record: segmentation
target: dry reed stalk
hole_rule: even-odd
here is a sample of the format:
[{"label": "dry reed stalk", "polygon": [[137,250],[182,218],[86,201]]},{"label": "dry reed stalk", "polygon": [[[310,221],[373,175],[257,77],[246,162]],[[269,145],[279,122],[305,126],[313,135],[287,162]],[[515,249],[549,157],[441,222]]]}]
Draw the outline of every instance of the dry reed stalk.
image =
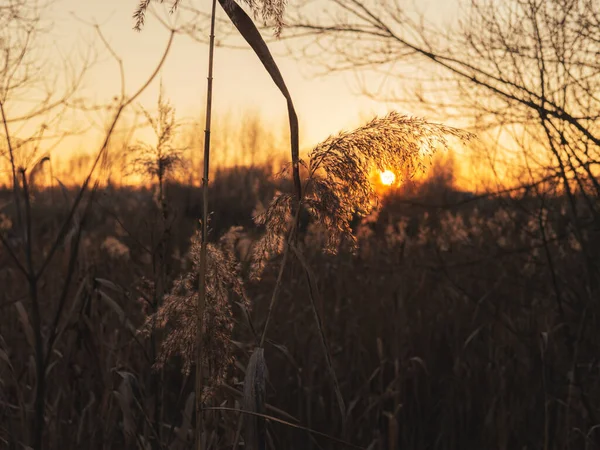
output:
[{"label": "dry reed stalk", "polygon": [[203,199],[200,260],[199,267],[199,293],[197,298],[196,323],[196,378],[195,382],[196,438],[196,450],[202,450],[202,433],[203,429],[202,414],[203,368],[202,360],[203,356],[203,318],[205,310],[206,298],[207,247],[208,227],[208,194],[210,147],[210,138],[212,107],[212,88],[213,76],[216,0],[212,0],[209,51],[207,86],[205,138],[204,143],[203,176]]},{"label": "dry reed stalk", "polygon": [[334,390],[340,411],[342,422],[345,426],[345,421],[347,414],[346,408],[336,374],[333,365],[331,354],[323,326],[321,314],[317,308],[317,304],[322,304],[322,300],[319,293],[315,275],[301,251],[295,245],[289,244],[305,271],[306,276],[309,289],[309,297],[311,302],[311,306],[319,334],[320,341],[326,361],[327,367],[334,384]]},{"label": "dry reed stalk", "polygon": [[[247,366],[244,381],[243,409],[246,411],[261,414],[265,414],[266,392],[266,380],[268,376],[268,371],[265,360],[264,352],[264,348],[257,347],[251,356]],[[264,418],[257,416],[249,416],[244,418],[246,423],[244,440],[246,448],[250,450],[265,450],[266,435],[265,422]]]}]

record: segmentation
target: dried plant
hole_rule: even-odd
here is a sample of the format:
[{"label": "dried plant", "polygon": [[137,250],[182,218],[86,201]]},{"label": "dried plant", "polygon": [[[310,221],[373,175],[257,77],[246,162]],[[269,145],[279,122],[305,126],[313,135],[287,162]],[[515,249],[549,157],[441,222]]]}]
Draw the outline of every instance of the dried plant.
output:
[{"label": "dried plant", "polygon": [[255,17],[260,14],[264,22],[274,22],[274,33],[276,37],[279,37],[284,25],[283,16],[286,5],[286,0],[243,0],[251,9],[255,15]]},{"label": "dried plant", "polygon": [[157,104],[158,110],[156,117],[145,109],[140,109],[156,136],[156,145],[151,145],[140,142],[128,148],[134,157],[130,162],[131,172],[143,175],[147,175],[158,182],[161,192],[166,179],[170,174],[183,165],[182,153],[183,149],[173,146],[173,140],[176,132],[180,125],[176,122],[175,110],[169,101],[164,98],[164,91],[161,83]]},{"label": "dried plant", "polygon": [[[245,294],[240,273],[240,265],[236,260],[234,254],[234,244],[240,233],[240,228],[232,228],[215,244],[211,243],[207,244],[207,267],[206,300],[203,318],[203,362],[208,371],[204,386],[204,395],[224,380],[226,372],[232,361],[230,340],[234,322],[232,310],[232,296],[247,307],[249,303]],[[192,239],[191,247],[188,255],[192,263],[190,270],[176,281],[170,293],[165,296],[164,301],[156,313],[148,317],[143,331],[150,332],[153,325],[158,329],[165,329],[169,331],[161,346],[161,351],[158,357],[157,366],[162,367],[172,356],[180,356],[183,361],[183,371],[188,374],[195,362],[196,314],[201,243],[201,233],[197,232]]]},{"label": "dried plant", "polygon": [[[279,37],[284,25],[283,16],[287,0],[243,0],[250,8],[256,18],[260,15],[262,19],[265,23],[270,22],[274,23],[274,33],[276,37]],[[143,28],[145,21],[145,14],[150,5],[151,0],[141,0],[133,15],[135,22],[134,29],[139,31]],[[181,2],[181,0],[173,0],[170,9],[171,13],[175,11]],[[232,4],[235,0],[224,0],[224,3]],[[165,0],[159,0],[160,4]]]},{"label": "dried plant", "polygon": [[253,266],[258,275],[266,260],[283,249],[278,278],[273,292],[261,338],[261,347],[264,342],[273,309],[279,295],[282,275],[287,261],[290,247],[304,269],[308,285],[312,309],[318,330],[329,373],[333,381],[335,394],[344,426],[347,411],[333,365],[330,349],[323,326],[322,318],[317,306],[321,303],[319,291],[313,271],[297,245],[299,219],[303,210],[307,210],[310,215],[327,232],[326,251],[335,252],[344,238],[355,248],[356,241],[350,225],[355,215],[361,216],[369,213],[377,198],[371,179],[372,171],[390,170],[411,176],[420,168],[425,168],[424,159],[434,153],[438,147],[448,148],[448,138],[453,137],[468,141],[470,134],[457,129],[427,122],[421,119],[410,118],[393,112],[382,118],[377,118],[357,130],[329,138],[315,147],[309,155],[308,173],[303,190],[299,189],[299,208],[293,211],[291,196],[280,195],[275,198],[265,212],[256,217],[256,223],[265,225],[267,231],[255,247]]},{"label": "dried plant", "polygon": [[251,278],[259,278],[260,274],[264,269],[267,261],[273,256],[283,251],[284,245],[284,238],[292,223],[292,195],[283,193],[277,193],[267,208],[263,211],[255,215],[254,220],[257,226],[265,226],[265,231],[252,248],[251,258],[252,262]]},{"label": "dried plant", "polygon": [[430,123],[422,119],[408,117],[392,111],[383,118],[376,118],[365,125],[351,132],[344,132],[335,137],[331,137],[315,147],[309,156],[307,190],[303,202],[314,219],[328,230],[327,250],[334,251],[343,238],[355,245],[350,224],[355,214],[362,216],[370,212],[377,197],[371,178],[373,171],[389,170],[412,177],[417,171],[425,169],[427,161],[439,147],[448,149],[448,138],[453,137],[465,141],[473,137],[468,132],[438,124]]},{"label": "dried plant", "polygon": [[[320,143],[309,153],[308,170],[302,203],[311,216],[327,233],[326,249],[335,252],[343,239],[355,248],[356,239],[352,232],[351,223],[355,215],[364,216],[370,212],[376,203],[377,195],[372,180],[373,171],[391,170],[409,177],[426,168],[427,160],[440,148],[447,149],[451,137],[465,142],[474,136],[461,130],[392,112],[381,118],[376,118],[365,125],[351,132],[343,132]],[[290,229],[292,204],[290,196],[281,194],[275,197],[267,209],[255,217],[256,224],[265,226],[266,232],[254,248],[255,266],[259,271],[264,265],[264,259],[280,252],[285,233]]]}]

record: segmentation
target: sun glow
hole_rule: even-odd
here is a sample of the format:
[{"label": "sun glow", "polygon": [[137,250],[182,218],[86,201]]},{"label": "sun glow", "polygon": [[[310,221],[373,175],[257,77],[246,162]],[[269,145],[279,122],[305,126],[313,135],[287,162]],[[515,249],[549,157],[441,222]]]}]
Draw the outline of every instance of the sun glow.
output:
[{"label": "sun glow", "polygon": [[396,178],[395,174],[390,170],[386,170],[380,173],[380,179],[383,185],[390,186],[395,182]]}]

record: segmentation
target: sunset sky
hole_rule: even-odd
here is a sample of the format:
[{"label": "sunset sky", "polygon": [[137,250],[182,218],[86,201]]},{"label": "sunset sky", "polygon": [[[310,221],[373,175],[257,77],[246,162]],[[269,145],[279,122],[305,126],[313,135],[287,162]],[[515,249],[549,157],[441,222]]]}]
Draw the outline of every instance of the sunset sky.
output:
[{"label": "sunset sky", "polygon": [[[85,93],[98,101],[105,101],[119,93],[120,78],[117,65],[100,43],[90,24],[98,23],[104,35],[124,62],[127,89],[130,93],[141,84],[151,72],[161,55],[168,37],[168,31],[150,14],[141,34],[133,30],[132,15],[138,0],[58,0],[51,7],[51,17],[54,23],[51,46],[71,55],[84,50],[92,43],[99,49],[101,57],[88,76]],[[382,114],[393,108],[408,114],[416,112],[406,111],[356,95],[357,81],[353,73],[336,74],[318,78],[312,77],[316,70],[308,61],[296,61],[282,55],[282,44],[276,44],[271,47],[294,100],[298,112],[303,140],[301,146],[306,148],[341,130],[355,127],[375,114]],[[248,111],[255,111],[280,131],[287,125],[285,101],[254,54],[248,50],[217,48],[215,55],[214,100],[215,121],[221,114],[230,113],[236,116]],[[183,35],[177,35],[171,52],[161,74],[166,94],[176,108],[179,118],[199,118],[204,111],[208,47]],[[430,0],[418,6],[426,9],[433,20],[452,20],[453,10],[450,2],[443,0]],[[153,108],[158,94],[159,78],[152,85],[138,101],[146,107]],[[169,18],[166,9],[170,2],[166,1],[164,7],[156,4],[154,9],[159,15],[175,24],[186,18],[184,14]],[[211,2],[196,0],[183,0],[186,5],[208,7]],[[82,139],[71,141],[70,147],[81,147]],[[288,8],[294,8],[295,2],[290,0]],[[219,17],[224,18],[224,13],[219,10]],[[234,44],[244,44],[241,40]]]}]

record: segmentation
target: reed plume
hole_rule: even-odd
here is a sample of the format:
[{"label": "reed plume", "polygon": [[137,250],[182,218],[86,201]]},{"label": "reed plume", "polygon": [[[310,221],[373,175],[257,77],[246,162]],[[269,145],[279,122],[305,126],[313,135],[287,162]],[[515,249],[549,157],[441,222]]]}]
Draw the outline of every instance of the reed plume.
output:
[{"label": "reed plume", "polygon": [[[203,364],[207,370],[207,376],[204,382],[204,395],[208,394],[211,390],[225,379],[227,369],[232,361],[230,341],[234,323],[232,308],[233,299],[249,307],[240,274],[241,267],[234,255],[234,244],[240,232],[240,228],[232,228],[216,243],[208,243],[207,248],[207,273],[205,313],[203,315]],[[193,236],[188,257],[192,264],[188,272],[176,280],[170,293],[165,296],[163,303],[155,314],[148,317],[144,331],[149,332],[153,321],[157,329],[164,329],[168,331],[161,347],[156,366],[161,368],[173,356],[182,357],[184,373],[189,373],[195,363],[196,317],[201,241],[200,230]]]},{"label": "reed plume", "polygon": [[[392,112],[383,117],[375,118],[365,125],[349,132],[342,132],[318,144],[309,154],[306,166],[308,174],[304,182],[304,192],[302,203],[314,222],[322,226],[327,234],[326,250],[335,252],[343,240],[356,247],[356,239],[352,232],[351,223],[355,216],[366,216],[377,203],[377,194],[371,178],[373,171],[391,170],[395,173],[409,177],[426,168],[428,161],[438,149],[448,149],[450,138],[466,141],[474,137],[469,132]],[[275,197],[267,209],[255,217],[256,224],[265,225],[266,231],[255,248],[256,268],[264,267],[263,259],[279,252],[286,232],[289,228],[292,202],[289,195],[281,194]]]},{"label": "reed plume", "polygon": [[[285,0],[244,0],[254,14],[255,20],[259,15],[265,23],[269,22],[273,23],[275,36],[279,38],[284,25],[283,16],[287,1]],[[133,16],[135,23],[134,29],[140,31],[144,25],[146,12],[152,0],[140,0]],[[173,0],[169,11],[174,12],[180,4],[181,0]],[[232,4],[235,0],[225,0],[225,3]],[[157,0],[162,4],[165,0]]]}]

